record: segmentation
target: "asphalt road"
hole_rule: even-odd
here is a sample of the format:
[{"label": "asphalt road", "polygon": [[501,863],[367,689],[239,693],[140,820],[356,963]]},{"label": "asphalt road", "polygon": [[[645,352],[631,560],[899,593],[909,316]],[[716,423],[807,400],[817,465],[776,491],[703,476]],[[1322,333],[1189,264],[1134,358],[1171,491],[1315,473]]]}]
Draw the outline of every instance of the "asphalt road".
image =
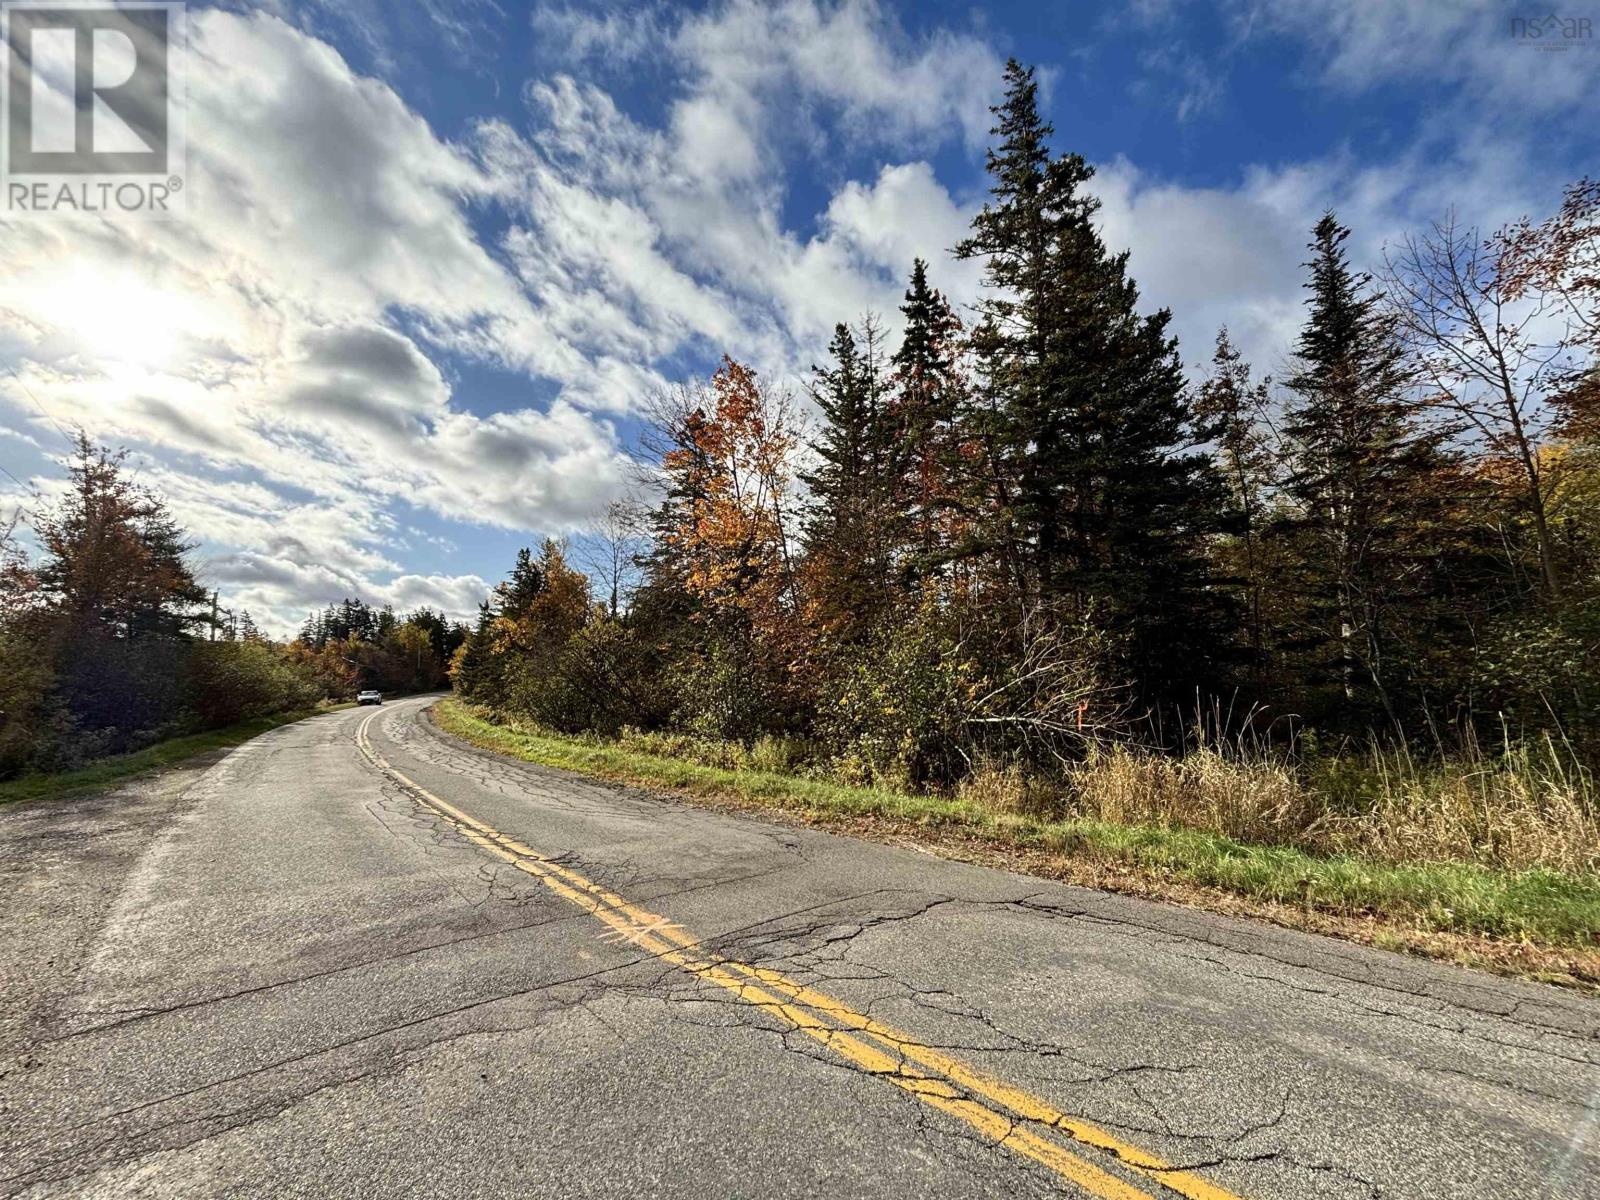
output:
[{"label": "asphalt road", "polygon": [[1253,924],[944,861],[924,854],[684,805],[478,752],[442,735],[423,715],[426,700],[320,717],[270,733],[218,760],[97,798],[0,809],[0,1194],[33,1196],[1006,1197],[1600,1197],[1600,1001]]}]

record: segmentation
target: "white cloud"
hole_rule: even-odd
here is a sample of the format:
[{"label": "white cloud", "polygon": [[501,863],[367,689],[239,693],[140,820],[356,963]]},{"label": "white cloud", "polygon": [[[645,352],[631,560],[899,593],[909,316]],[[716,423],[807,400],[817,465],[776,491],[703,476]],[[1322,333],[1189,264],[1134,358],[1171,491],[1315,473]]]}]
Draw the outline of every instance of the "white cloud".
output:
[{"label": "white cloud", "polygon": [[[207,570],[270,620],[335,594],[410,595],[450,577],[404,571],[391,506],[401,500],[454,520],[546,532],[575,529],[623,486],[627,463],[605,411],[623,412],[664,381],[651,364],[689,349],[738,352],[774,367],[805,357],[795,346],[883,295],[884,213],[841,207],[825,233],[803,244],[782,230],[775,212],[781,182],[752,139],[770,124],[780,85],[820,89],[849,110],[932,132],[953,110],[926,106],[940,54],[974,51],[947,41],[921,49],[893,94],[847,92],[825,79],[808,39],[876,66],[895,63],[876,39],[896,32],[871,8],[814,9],[802,5],[766,15],[752,6],[676,26],[677,46],[708,52],[673,129],[652,133],[622,115],[602,91],[559,77],[528,92],[542,120],[530,137],[488,120],[457,145],[442,141],[387,83],[357,75],[331,46],[269,14],[196,13],[189,67],[190,216],[163,224],[13,224],[0,231],[9,268],[0,282],[0,312],[17,378],[0,385],[19,412],[30,395],[45,396],[57,419],[148,451],[153,480],[208,548]],[[481,359],[551,381],[559,391],[547,404],[483,413],[466,410],[438,364],[446,354]],[[788,28],[787,80],[741,77],[726,36],[741,22],[771,18]],[[474,207],[496,208],[510,221],[498,245],[484,241],[470,218]],[[714,176],[766,175],[747,189],[720,189]],[[938,191],[924,169],[921,191]]]},{"label": "white cloud", "polygon": [[1314,223],[1330,208],[1351,229],[1350,258],[1357,270],[1378,271],[1386,249],[1454,208],[1462,224],[1490,231],[1525,214],[1549,211],[1560,198],[1561,175],[1532,165],[1518,148],[1499,144],[1438,161],[1414,152],[1386,162],[1362,162],[1346,152],[1294,165],[1246,168],[1236,186],[1217,188],[1183,186],[1152,176],[1123,158],[1100,168],[1090,187],[1103,202],[1100,219],[1103,238],[1112,249],[1131,249],[1130,271],[1139,283],[1146,308],[1171,307],[1184,359],[1191,365],[1209,359],[1216,328],[1228,324],[1235,342],[1262,372],[1276,371],[1292,346],[1304,316],[1303,266]]},{"label": "white cloud", "polygon": [[[486,130],[485,158],[522,187],[527,225],[508,239],[507,251],[530,290],[543,299],[552,327],[645,360],[686,345],[736,354],[771,372],[788,373],[810,365],[836,324],[870,310],[894,313],[913,255],[926,256],[948,291],[970,294],[976,269],[943,265],[968,220],[924,162],[884,167],[875,181],[844,183],[808,239],[785,230],[780,214],[790,169],[772,147],[789,144],[809,105],[826,104],[883,140],[946,139],[969,132],[963,112],[982,113],[1000,72],[992,51],[973,40],[939,34],[916,46],[874,6],[820,6],[804,2],[772,6],[730,5],[688,18],[661,34],[684,73],[686,95],[672,106],[664,129],[650,130],[620,111],[605,92],[565,75],[531,85],[526,95],[539,122],[527,144],[503,128]],[[584,52],[629,35],[617,22],[560,9],[540,17],[541,27],[566,29]],[[889,83],[850,82],[863,62]]]},{"label": "white cloud", "polygon": [[1451,138],[1476,138],[1534,124],[1562,111],[1580,112],[1590,107],[1600,74],[1600,56],[1593,38],[1593,12],[1556,9],[1557,19],[1590,19],[1589,35],[1563,39],[1559,23],[1537,38],[1526,35],[1526,23],[1551,17],[1551,9],[1496,0],[1451,0],[1447,3],[1420,3],[1415,0],[1210,0],[1205,4],[1172,0],[1140,0],[1130,11],[1145,27],[1170,32],[1184,17],[1200,9],[1220,20],[1225,37],[1202,58],[1173,43],[1144,53],[1145,93],[1171,91],[1180,121],[1216,102],[1232,70],[1246,53],[1279,52],[1284,45],[1297,47],[1306,84],[1350,95],[1389,85],[1429,89],[1436,134]]},{"label": "white cloud", "polygon": [[[1549,10],[1507,5],[1500,0],[1457,0],[1442,4],[1422,4],[1404,0],[1239,0],[1231,5],[1235,21],[1251,34],[1276,33],[1297,37],[1315,49],[1324,80],[1357,91],[1380,83],[1424,79],[1461,85],[1472,97],[1510,107],[1503,115],[1532,119],[1536,113],[1592,103],[1600,60],[1591,41],[1566,53],[1545,53],[1530,39],[1518,37],[1512,23],[1516,18],[1544,18]],[[1560,38],[1539,39],[1547,46]]]},{"label": "white cloud", "polygon": [[535,35],[540,44],[548,42],[558,46],[561,55],[569,61],[589,63],[599,60],[612,66],[631,66],[647,55],[656,52],[667,41],[666,14],[660,7],[642,4],[613,5],[602,12],[572,4],[539,4],[534,7],[531,18]]},{"label": "white cloud", "polygon": [[8,223],[0,232],[8,267],[0,281],[0,311],[16,376],[0,386],[20,411],[31,396],[45,397],[54,416],[108,441],[136,444],[186,470],[151,471],[185,523],[214,549],[209,569],[224,583],[230,569],[275,564],[277,592],[262,579],[236,581],[273,615],[290,602],[288,566],[307,596],[337,587],[372,598],[397,587],[388,506],[401,499],[452,519],[553,532],[576,527],[620,488],[625,462],[613,429],[571,400],[478,416],[462,407],[433,358],[452,351],[547,377],[575,396],[647,386],[631,346],[625,359],[607,359],[605,338],[541,301],[477,235],[468,217],[471,204],[495,202],[512,184],[472,147],[443,143],[388,85],[356,76],[333,50],[274,18],[196,13],[189,73],[190,213],[171,223]]},{"label": "white cloud", "polygon": [[958,242],[968,235],[977,205],[959,206],[924,161],[884,166],[871,186],[851,181],[836,193],[827,209],[826,222],[831,236],[849,245],[857,255],[903,282],[912,260],[918,256],[929,262],[940,287],[951,297],[964,301],[976,297],[982,267],[975,260],[956,261],[951,254]]},{"label": "white cloud", "polygon": [[677,68],[682,94],[668,115],[686,167],[728,179],[750,177],[764,161],[762,150],[776,141],[817,140],[806,115],[822,108],[841,122],[846,135],[874,145],[891,144],[902,152],[960,137],[972,148],[985,141],[1001,59],[986,39],[940,27],[913,35],[876,0],[731,0],[697,11],[665,5],[583,7],[569,3],[541,4],[533,10],[533,27],[543,52],[588,68],[619,71],[665,56]]},{"label": "white cloud", "polygon": [[381,602],[392,604],[397,611],[404,612],[424,606],[443,611],[451,618],[466,621],[475,616],[478,605],[488,594],[491,586],[478,575],[424,575],[405,574],[390,581],[382,594]]},{"label": "white cloud", "polygon": [[838,107],[849,132],[864,139],[903,146],[917,139],[941,142],[957,129],[971,147],[984,143],[990,123],[989,109],[1002,64],[990,44],[944,29],[913,39],[873,0],[845,0],[837,5],[800,0],[771,3],[740,0],[685,19],[672,42],[679,62],[693,74],[696,100],[713,100],[736,112],[760,99],[790,98],[785,117],[794,120],[793,99]]}]

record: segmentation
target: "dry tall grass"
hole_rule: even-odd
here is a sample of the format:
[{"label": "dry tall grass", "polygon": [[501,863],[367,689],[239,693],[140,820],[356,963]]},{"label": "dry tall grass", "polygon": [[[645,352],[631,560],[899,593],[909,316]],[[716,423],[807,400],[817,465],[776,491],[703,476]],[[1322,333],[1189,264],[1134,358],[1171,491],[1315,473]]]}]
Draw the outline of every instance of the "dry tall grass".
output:
[{"label": "dry tall grass", "polygon": [[1166,755],[1120,745],[1098,749],[1051,784],[990,765],[981,766],[962,787],[961,796],[998,811],[1050,817],[1089,817],[1119,823],[1191,828],[1249,842],[1294,846],[1317,853],[1350,852],[1390,861],[1467,862],[1512,869],[1541,867],[1577,873],[1600,873],[1600,804],[1593,776],[1563,744],[1547,739],[1491,755],[1473,743],[1437,760],[1422,760],[1405,750],[1376,750],[1336,759],[1305,759],[1228,744],[1199,744],[1182,755]]},{"label": "dry tall grass", "polygon": [[1213,747],[1200,747],[1180,757],[1160,755],[1119,746],[1093,754],[1070,774],[1070,795],[1076,813],[1125,824],[1156,824],[1196,828],[1248,842],[1305,844],[1314,841],[1325,811],[1288,765],[1279,761],[1233,757]]},{"label": "dry tall grass", "polygon": [[[1315,853],[1355,853],[1393,862],[1464,862],[1518,870],[1537,867],[1600,875],[1600,788],[1573,748],[1556,738],[1510,743],[1505,751],[1490,751],[1469,736],[1449,751],[1424,758],[1402,748],[1371,747],[1339,754],[1308,754],[1295,745],[1270,746],[1242,735],[1230,738],[1202,731],[1182,755],[1165,754],[1120,743],[1098,746],[1056,778],[1028,774],[1020,766],[981,762],[960,786],[958,795],[994,812],[1040,819],[1087,817],[1122,824],[1190,828],[1258,844],[1292,846]],[[677,758],[713,767],[790,774],[805,771],[809,746],[771,737],[750,746],[683,735],[628,729],[617,740],[622,749]],[[1195,721],[1196,729],[1216,730],[1225,720]]]},{"label": "dry tall grass", "polygon": [[1600,806],[1592,773],[1575,758],[1569,748],[1547,736],[1538,742],[1517,744],[1494,756],[1471,744],[1460,754],[1421,764],[1403,749],[1367,755],[1377,782],[1369,809],[1334,822],[1328,832],[1337,848],[1349,848],[1386,858],[1468,861],[1512,868],[1544,867],[1574,872],[1600,872]]}]

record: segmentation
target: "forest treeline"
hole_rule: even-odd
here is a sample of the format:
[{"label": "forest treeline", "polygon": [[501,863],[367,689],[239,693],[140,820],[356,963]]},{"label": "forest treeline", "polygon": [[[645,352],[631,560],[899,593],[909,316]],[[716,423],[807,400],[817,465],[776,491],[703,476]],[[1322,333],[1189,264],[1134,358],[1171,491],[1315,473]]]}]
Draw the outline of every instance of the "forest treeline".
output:
[{"label": "forest treeline", "polygon": [[395,692],[427,690],[445,685],[447,664],[468,630],[425,607],[404,617],[349,599],[309,618],[299,637],[284,645],[262,636],[248,613],[222,614],[189,565],[192,543],[159,497],[136,482],[119,454],[110,453],[79,433],[70,466],[68,488],[54,505],[42,505],[30,518],[38,555],[30,557],[19,544],[16,519],[0,530],[0,779],[29,770],[59,771],[171,737],[349,698],[366,686]]},{"label": "forest treeline", "polygon": [[[1188,382],[1166,311],[1142,313],[1126,253],[1111,253],[1097,233],[1089,164],[1052,148],[1032,72],[1012,62],[988,160],[992,196],[954,254],[983,264],[985,297],[966,315],[943,298],[929,263],[912,263],[896,345],[871,315],[840,326],[808,385],[814,421],[792,395],[730,356],[713,375],[651,399],[642,501],[613,508],[582,573],[555,542],[520,557],[455,658],[455,687],[471,702],[555,730],[763,748],[763,761],[855,782],[954,790],[999,773],[1058,781],[1117,746],[1165,756],[1207,744],[1326,763],[1344,752],[1432,759],[1539,752],[1544,776],[1565,780],[1580,840],[1595,829],[1587,766],[1600,751],[1600,373],[1600,184],[1578,182],[1551,218],[1484,233],[1441,218],[1374,264],[1351,263],[1347,230],[1330,211],[1308,234],[1304,323],[1281,378],[1264,378],[1220,330],[1204,381]],[[1319,766],[1328,803],[1371,807]]]}]

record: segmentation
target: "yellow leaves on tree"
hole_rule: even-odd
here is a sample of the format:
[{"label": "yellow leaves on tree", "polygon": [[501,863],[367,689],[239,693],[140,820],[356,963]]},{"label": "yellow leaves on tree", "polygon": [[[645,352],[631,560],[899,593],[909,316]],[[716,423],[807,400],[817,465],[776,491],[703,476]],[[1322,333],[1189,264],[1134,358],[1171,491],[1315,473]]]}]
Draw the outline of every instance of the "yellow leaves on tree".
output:
[{"label": "yellow leaves on tree", "polygon": [[494,649],[498,652],[513,650],[529,653],[542,653],[559,649],[589,621],[593,608],[587,576],[567,564],[562,545],[548,538],[544,543],[526,591],[514,608],[502,611],[493,624]]},{"label": "yellow leaves on tree", "polygon": [[657,417],[670,442],[661,459],[669,496],[660,540],[673,552],[685,589],[712,610],[739,611],[748,616],[753,627],[771,633],[788,624],[793,615],[793,574],[785,525],[785,508],[793,483],[792,457],[799,437],[788,396],[765,388],[751,369],[727,358],[708,383],[680,389],[662,399]]}]

